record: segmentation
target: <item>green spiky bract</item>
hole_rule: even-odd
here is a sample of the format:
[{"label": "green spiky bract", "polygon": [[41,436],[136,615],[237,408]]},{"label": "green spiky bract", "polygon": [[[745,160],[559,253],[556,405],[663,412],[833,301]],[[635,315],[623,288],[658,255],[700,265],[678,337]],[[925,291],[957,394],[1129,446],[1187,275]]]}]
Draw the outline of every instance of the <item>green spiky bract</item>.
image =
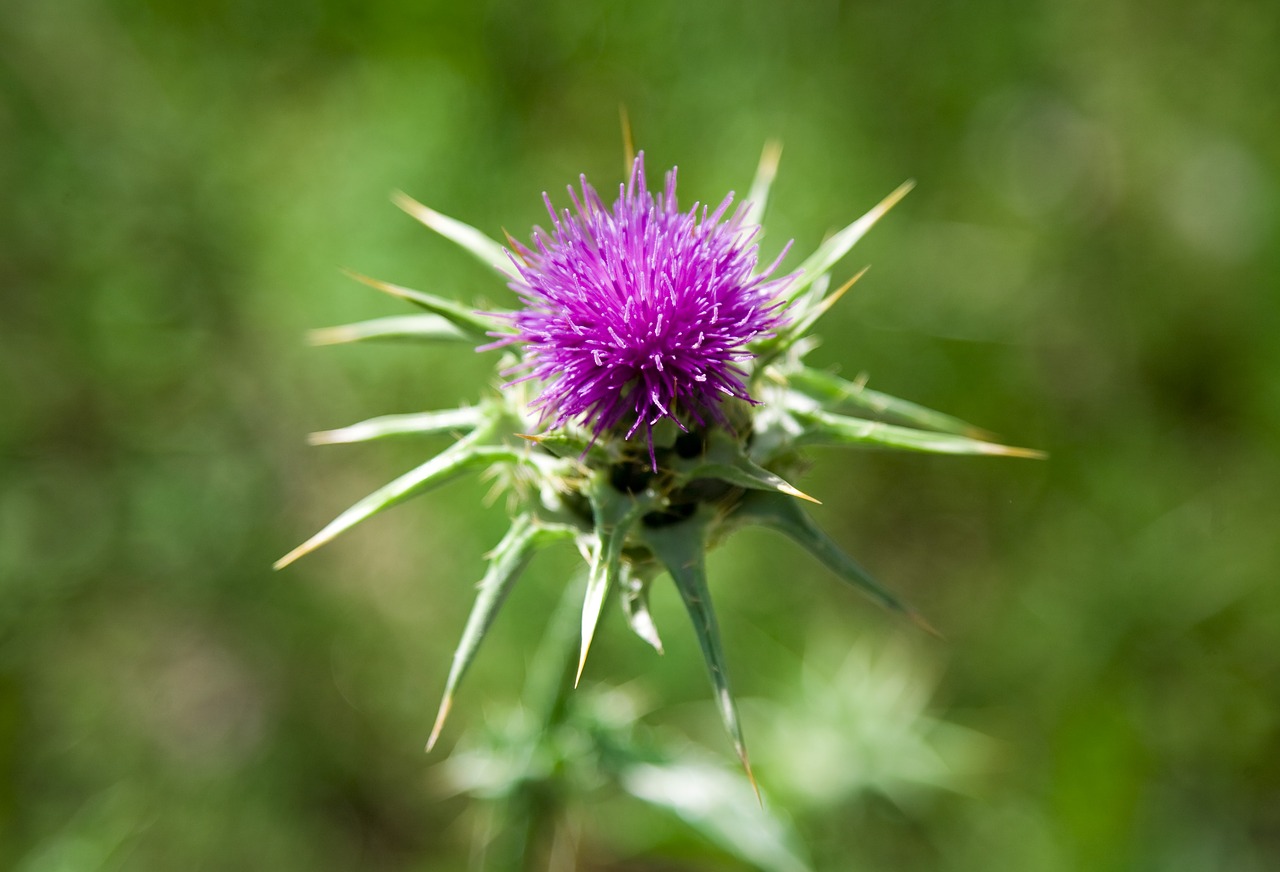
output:
[{"label": "green spiky bract", "polygon": [[[510,589],[539,550],[562,541],[574,544],[589,564],[580,624],[579,679],[605,603],[616,593],[632,630],[661,653],[661,641],[648,608],[650,584],[665,571],[672,579],[689,614],[713,685],[717,709],[749,776],[750,770],[705,571],[705,551],[739,526],[758,525],[780,532],[849,584],[887,608],[928,625],[833,542],[803,510],[802,500],[814,501],[787,480],[800,469],[801,450],[809,446],[851,446],[933,453],[1033,457],[1039,452],[998,444],[984,431],[954,418],[805,365],[808,332],[862,273],[828,294],[832,272],[853,246],[912,186],[908,182],[820,245],[786,289],[788,323],[748,348],[754,357],[744,363],[755,407],[735,399],[724,402],[723,420],[680,430],[656,426],[650,443],[598,436],[571,424],[542,433],[520,389],[502,390],[475,407],[378,418],[312,436],[313,443],[343,443],[438,432],[462,433],[452,446],[357,503],[275,565],[281,568],[375,514],[465,473],[498,469],[521,483],[511,528],[494,549],[452,663],[428,748],[436,744],[460,683]],[[478,313],[458,302],[353,274],[359,281],[419,307],[424,314],[386,318],[317,331],[312,337],[319,345],[372,340],[478,343],[511,334],[508,312]],[[398,194],[394,201],[409,214],[500,273],[511,268],[502,246],[479,231]],[[777,167],[778,148],[767,147],[751,191],[748,221],[758,223]]]}]

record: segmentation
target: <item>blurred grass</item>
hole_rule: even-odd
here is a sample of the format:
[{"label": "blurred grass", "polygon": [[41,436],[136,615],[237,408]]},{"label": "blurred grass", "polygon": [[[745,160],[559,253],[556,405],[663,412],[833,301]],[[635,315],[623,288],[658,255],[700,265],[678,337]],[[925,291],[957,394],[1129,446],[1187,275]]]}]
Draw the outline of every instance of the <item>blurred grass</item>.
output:
[{"label": "blurred grass", "polygon": [[[1138,3],[567,3],[179,3],[172,0],[10,0],[0,13],[0,563],[0,866],[36,869],[461,869],[473,815],[461,799],[441,799],[421,748],[482,559],[504,529],[501,506],[482,508],[483,484],[459,484],[378,520],[278,577],[269,564],[347,504],[416,462],[432,444],[305,449],[304,434],[372,416],[452,405],[485,389],[490,361],[451,349],[303,348],[305,329],[402,311],[340,275],[341,266],[461,299],[504,300],[504,288],[386,202],[395,188],[488,231],[522,235],[543,216],[540,195],[587,175],[607,190],[622,171],[616,107],[625,102],[653,171],[679,162],[685,202],[744,191],[765,138],[786,142],[765,253],[794,236],[801,254],[911,176],[919,186],[849,259],[874,269],[825,321],[818,362],[1052,453],[1044,463],[821,452],[804,488],[824,500],[820,520],[881,578],[910,595],[948,640],[923,640],[858,601],[776,538],[746,534],[711,560],[729,659],[741,691],[798,719],[798,669],[837,672],[830,639],[895,636],[941,674],[929,714],[990,737],[993,761],[957,793],[855,794],[800,819],[821,869],[1273,869],[1280,861],[1280,606],[1275,485],[1280,479],[1278,116],[1266,108],[1280,81],[1280,14],[1266,3],[1168,4],[1156,15]],[[669,652],[658,660],[609,616],[585,681],[636,683],[657,703],[649,722],[683,727],[724,753],[685,620],[665,589],[654,604]],[[518,697],[527,653],[573,560],[568,554],[539,567],[513,596],[455,709],[453,735]],[[593,869],[701,868],[726,862],[705,845],[645,817],[646,842],[667,866],[625,860],[636,834],[587,831]],[[747,710],[748,741],[766,728]]]}]

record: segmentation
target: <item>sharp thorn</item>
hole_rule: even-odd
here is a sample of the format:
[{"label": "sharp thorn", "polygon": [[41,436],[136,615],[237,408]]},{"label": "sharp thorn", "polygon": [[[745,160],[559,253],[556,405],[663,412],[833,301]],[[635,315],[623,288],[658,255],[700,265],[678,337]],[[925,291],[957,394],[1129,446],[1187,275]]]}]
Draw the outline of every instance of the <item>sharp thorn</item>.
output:
[{"label": "sharp thorn", "polygon": [[758,171],[759,176],[772,182],[776,175],[782,153],[782,145],[780,141],[771,139],[766,142],[761,155]]},{"label": "sharp thorn", "polygon": [[314,550],[325,542],[324,540],[318,541],[313,537],[297,547],[281,558],[273,564],[273,569],[278,571],[290,565],[298,559]]},{"label": "sharp thorn", "polygon": [[425,747],[425,752],[430,753],[436,744],[441,734],[444,725],[452,706],[452,695],[450,694],[445,696],[441,703],[433,728]]},{"label": "sharp thorn", "polygon": [[784,482],[778,488],[779,491],[793,497],[802,499],[818,505],[822,505],[821,501],[801,491],[788,483]]},{"label": "sharp thorn", "polygon": [[940,640],[946,638],[935,628],[919,613],[914,610],[908,610],[907,616],[917,627],[923,630],[930,635]]},{"label": "sharp thorn", "polygon": [[308,331],[307,340],[312,346],[324,346],[342,344],[349,341],[350,332],[340,327],[333,327],[329,328],[319,328]]},{"label": "sharp thorn", "polygon": [[735,747],[757,801],[762,809],[764,809],[762,795],[753,773],[745,746],[741,743],[735,742]]},{"label": "sharp thorn", "polygon": [[405,193],[397,190],[392,192],[391,199],[395,205],[425,225],[431,226],[431,220],[438,214],[433,210],[417,201]]},{"label": "sharp thorn", "polygon": [[624,177],[628,177],[632,170],[635,159],[636,152],[634,144],[633,134],[628,112],[625,104],[620,102],[619,107],[621,129],[624,151]]}]

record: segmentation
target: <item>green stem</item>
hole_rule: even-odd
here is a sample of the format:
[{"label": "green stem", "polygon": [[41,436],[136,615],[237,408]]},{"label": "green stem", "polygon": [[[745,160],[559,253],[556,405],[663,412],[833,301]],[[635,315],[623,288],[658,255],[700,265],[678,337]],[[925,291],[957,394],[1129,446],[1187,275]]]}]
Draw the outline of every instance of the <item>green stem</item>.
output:
[{"label": "green stem", "polygon": [[576,656],[578,652],[580,618],[585,580],[585,574],[568,584],[550,620],[530,667],[524,697],[525,705],[538,714],[544,728],[550,728],[562,722],[569,696],[573,689],[576,675]]},{"label": "green stem", "polygon": [[[530,778],[509,797],[497,813],[497,832],[489,850],[486,868],[528,872],[543,872],[547,869],[548,854],[565,804],[562,783],[562,765],[555,747],[557,730],[566,720],[576,672],[582,595],[585,582],[584,577],[568,585],[549,622],[529,669],[524,696],[525,706],[534,714],[535,732],[531,735],[529,750]],[[542,772],[535,770],[543,754],[554,763],[550,770]]]}]

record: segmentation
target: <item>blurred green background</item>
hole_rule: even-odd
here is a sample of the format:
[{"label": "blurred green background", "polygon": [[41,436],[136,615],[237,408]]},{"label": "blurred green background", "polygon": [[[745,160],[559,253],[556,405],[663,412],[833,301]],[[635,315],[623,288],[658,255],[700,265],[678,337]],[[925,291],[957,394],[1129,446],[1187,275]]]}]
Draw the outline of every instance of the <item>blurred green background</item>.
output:
[{"label": "blurred green background", "polygon": [[[421,753],[474,583],[507,521],[480,481],[459,483],[371,522],[279,575],[269,565],[348,504],[441,446],[401,443],[307,449],[304,434],[381,414],[456,405],[489,390],[491,358],[455,348],[306,348],[306,329],[404,311],[339,274],[340,266],[465,300],[508,301],[501,283],[387,202],[395,188],[487,231],[523,236],[580,171],[606,191],[622,176],[618,104],[626,104],[652,173],[678,163],[685,203],[745,191],[766,138],[786,143],[764,253],[793,237],[801,254],[910,177],[920,184],[836,273],[874,269],[827,319],[813,361],[1052,453],[1047,462],[824,453],[801,486],[823,499],[819,520],[883,580],[908,595],[946,637],[936,641],[863,603],[784,541],[746,532],[712,557],[713,588],[762,783],[791,814],[819,870],[1268,870],[1280,868],[1280,341],[1279,11],[1273,3],[1003,2],[544,2],[9,0],[0,5],[0,780],[0,867],[36,872],[103,869],[450,870],[465,868],[478,823],[474,805],[441,786],[448,747],[516,703],[530,652],[576,558],[568,552],[538,564],[512,598],[459,699],[441,751]],[[730,762],[685,617],[665,584],[654,607],[669,650],[659,659],[609,612],[583,683],[626,687],[648,701],[645,724],[693,739]],[[581,868],[640,871],[743,868],[700,835],[605,790],[578,810]]]}]

